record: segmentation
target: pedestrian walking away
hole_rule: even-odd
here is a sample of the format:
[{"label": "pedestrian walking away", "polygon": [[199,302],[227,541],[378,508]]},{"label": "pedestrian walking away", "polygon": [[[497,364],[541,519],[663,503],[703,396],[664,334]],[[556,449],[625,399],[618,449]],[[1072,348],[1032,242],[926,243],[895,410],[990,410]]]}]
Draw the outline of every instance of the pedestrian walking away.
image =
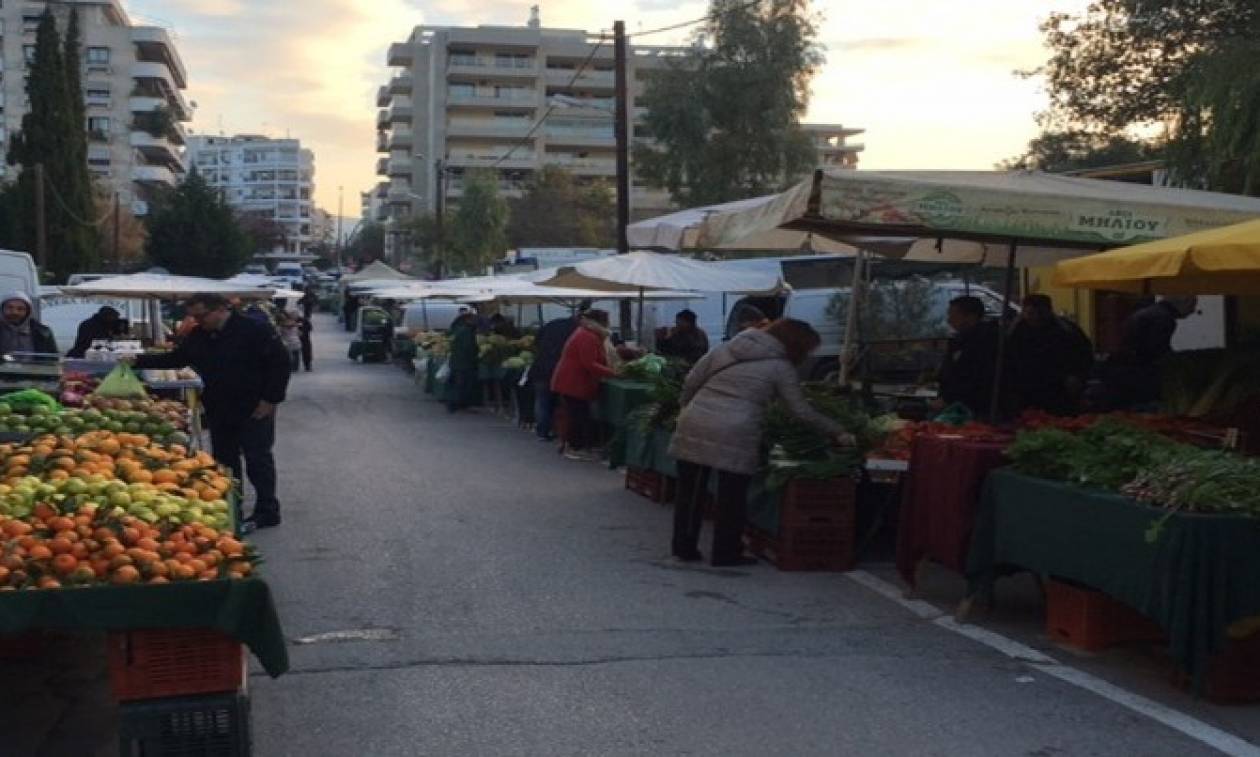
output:
[{"label": "pedestrian walking away", "polygon": [[276,526],[281,522],[280,505],[276,495],[276,468],[272,449],[275,437],[275,414],[278,405],[284,401],[290,373],[289,355],[273,329],[233,311],[227,300],[217,294],[194,295],[187,303],[187,312],[198,325],[177,348],[170,353],[138,356],[135,360],[136,367],[143,369],[173,369],[191,365],[199,373],[205,385],[204,402],[215,460],[232,470],[238,481],[242,479],[242,455],[245,472],[256,493],[256,503],[252,517],[245,521],[247,528]]},{"label": "pedestrian walking away", "polygon": [[0,305],[0,354],[30,353],[53,354],[58,353],[53,331],[32,317],[33,307],[31,298],[23,292],[16,291],[6,295]]},{"label": "pedestrian walking away", "polygon": [[299,327],[300,346],[302,363],[307,372],[313,371],[313,353],[312,332],[313,326],[311,316],[307,315],[302,318]]},{"label": "pedestrian walking away", "polygon": [[764,330],[748,330],[701,358],[686,379],[680,400],[682,408],[669,452],[677,461],[679,474],[672,543],[673,556],[685,561],[703,560],[698,545],[703,515],[703,500],[712,473],[717,471],[717,517],[714,529],[711,565],[732,566],[754,563],[755,559],[741,554],[748,486],[760,467],[761,440],[766,409],[777,396],[792,414],[832,437],[836,444],[854,443],[841,425],[812,409],[801,390],[798,369],[820,342],[820,337],[807,323],[796,320],[779,320]]}]

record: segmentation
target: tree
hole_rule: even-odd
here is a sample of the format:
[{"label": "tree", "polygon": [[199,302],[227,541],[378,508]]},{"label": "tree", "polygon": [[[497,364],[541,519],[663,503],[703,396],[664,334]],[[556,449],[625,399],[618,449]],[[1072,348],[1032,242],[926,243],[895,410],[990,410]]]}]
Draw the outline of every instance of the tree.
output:
[{"label": "tree", "polygon": [[[439,248],[439,240],[437,219],[436,214],[425,212],[417,215],[410,219],[405,228],[413,250],[413,259],[422,267],[428,270],[436,277],[441,277],[441,258]],[[452,218],[448,215],[444,218],[446,226],[450,225]]]},{"label": "tree", "polygon": [[36,166],[43,166],[45,181],[45,214],[48,257],[45,267],[58,281],[76,272],[94,270],[98,261],[91,179],[87,164],[86,119],[80,79],[79,53],[80,39],[77,11],[71,11],[64,48],[52,12],[45,10],[37,30],[35,50],[26,85],[30,108],[23,118],[20,132],[12,138],[7,161],[22,168],[18,181],[10,188],[13,217],[7,246],[33,251],[37,249],[35,181]]},{"label": "tree", "polygon": [[1252,0],[1094,0],[1082,14],[1053,13],[1042,27],[1052,58],[1033,73],[1045,75],[1051,103],[1042,120],[1049,130],[1077,129],[1103,134],[1155,128],[1167,134],[1167,154],[1175,180],[1179,183],[1260,195],[1260,6]]},{"label": "tree", "polygon": [[501,258],[508,248],[507,229],[510,211],[507,204],[498,192],[497,176],[487,171],[471,171],[466,174],[464,192],[457,210],[453,215],[449,231],[442,246],[442,266],[449,270],[478,272]]},{"label": "tree", "polygon": [[343,255],[343,260],[356,259],[363,265],[383,258],[385,245],[385,227],[379,223],[368,221],[362,224],[346,245]]},{"label": "tree", "polygon": [[1006,169],[1032,169],[1055,173],[1105,166],[1139,162],[1159,158],[1160,151],[1157,145],[1129,138],[1121,134],[1102,134],[1078,129],[1074,130],[1045,132],[1030,141],[1027,152],[1020,156],[1004,162],[998,167]]},{"label": "tree", "polygon": [[265,212],[243,211],[236,211],[237,223],[248,238],[253,252],[258,253],[268,253],[278,249],[284,249],[288,240],[288,231],[285,226],[277,221],[269,214]]},{"label": "tree", "polygon": [[507,228],[508,242],[513,247],[612,247],[615,243],[615,200],[611,188],[603,181],[584,186],[578,184],[571,173],[557,166],[547,166],[537,173],[522,197],[508,199],[510,219]]},{"label": "tree", "polygon": [[[102,185],[97,185],[94,189],[94,216],[104,219],[98,231],[103,250],[101,256],[106,268],[114,270],[127,270],[134,267],[143,259],[148,236],[148,231],[143,222],[134,215],[126,203],[120,203],[118,207],[117,220],[115,216],[115,194],[113,189]],[[118,234],[114,232],[115,222],[118,226]],[[113,248],[116,239],[117,251]]]},{"label": "tree", "polygon": [[223,278],[237,273],[253,254],[250,238],[240,226],[232,209],[218,192],[214,190],[194,168],[184,181],[152,215],[147,250],[150,261],[177,274]]},{"label": "tree", "polygon": [[651,75],[644,98],[648,111],[644,124],[647,140],[634,144],[635,161],[640,177],[654,186],[668,189],[673,199],[684,206],[704,205],[766,194],[798,180],[816,165],[815,151],[798,124],[808,105],[810,79],[825,59],[817,40],[817,20],[809,11],[808,0],[711,0],[709,21],[697,32],[693,55]]}]

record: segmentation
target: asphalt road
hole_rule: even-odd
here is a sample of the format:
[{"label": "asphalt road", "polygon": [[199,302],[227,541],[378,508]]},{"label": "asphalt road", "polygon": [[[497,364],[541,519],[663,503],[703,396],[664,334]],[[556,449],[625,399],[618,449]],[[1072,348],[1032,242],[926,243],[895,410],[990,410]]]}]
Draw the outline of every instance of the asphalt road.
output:
[{"label": "asphalt road", "polygon": [[924,620],[838,574],[781,574],[766,565],[734,570],[681,567],[668,560],[669,512],[623,490],[620,478],[596,465],[564,461],[547,446],[491,415],[448,415],[393,365],[353,365],[346,357],[347,338],[327,316],[316,325],[316,372],[296,375],[280,412],[279,459],[284,525],[256,535],[291,645],[292,671],[278,680],[252,675],[255,753],[262,756],[523,755],[1217,755],[1198,741]]}]

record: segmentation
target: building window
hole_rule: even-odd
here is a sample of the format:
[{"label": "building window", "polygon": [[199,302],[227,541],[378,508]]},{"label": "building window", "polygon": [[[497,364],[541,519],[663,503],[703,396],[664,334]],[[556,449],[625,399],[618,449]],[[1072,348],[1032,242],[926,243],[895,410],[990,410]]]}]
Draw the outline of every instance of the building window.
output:
[{"label": "building window", "polygon": [[35,59],[36,47],[33,45],[23,45],[23,51],[24,59],[27,65],[33,64]]},{"label": "building window", "polygon": [[109,158],[95,158],[89,157],[88,162],[89,166],[97,168],[103,168],[108,169],[112,163]]},{"label": "building window", "polygon": [[108,65],[110,61],[111,52],[109,47],[87,47],[86,61],[88,65]]},{"label": "building window", "polygon": [[111,119],[108,117],[89,117],[87,127],[90,137],[95,140],[102,141],[108,140],[111,127]]},{"label": "building window", "polygon": [[41,15],[24,15],[22,18],[24,32],[33,33],[37,31],[41,20]]}]

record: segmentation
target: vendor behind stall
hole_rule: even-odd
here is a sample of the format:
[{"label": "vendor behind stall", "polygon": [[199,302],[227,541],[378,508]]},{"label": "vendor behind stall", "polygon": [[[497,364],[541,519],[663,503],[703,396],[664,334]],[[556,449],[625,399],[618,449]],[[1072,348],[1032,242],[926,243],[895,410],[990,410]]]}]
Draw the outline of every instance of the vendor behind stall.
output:
[{"label": "vendor behind stall", "polygon": [[682,310],[676,316],[674,329],[659,329],[656,345],[658,354],[668,357],[677,357],[693,365],[710,350],[707,335],[698,326],[696,314],[690,310]]},{"label": "vendor behind stall", "polygon": [[58,352],[54,336],[51,330],[33,317],[33,306],[31,298],[23,292],[15,291],[7,295],[0,304],[0,313],[4,316],[0,320],[0,354],[29,353],[41,353],[54,354]]},{"label": "vendor behind stall", "polygon": [[973,416],[979,417],[988,415],[993,389],[999,339],[999,325],[994,321],[986,319],[983,302],[975,296],[961,296],[950,301],[948,309],[948,323],[954,332],[938,375],[940,387],[940,399],[943,406],[958,404],[967,408]]},{"label": "vendor behind stall", "polygon": [[1006,362],[1014,411],[1034,408],[1058,415],[1070,415],[1078,410],[1081,394],[1093,368],[1093,347],[1088,338],[1076,324],[1055,314],[1051,299],[1043,294],[1032,294],[1025,297],[1020,317],[1008,336]]},{"label": "vendor behind stall", "polygon": [[70,358],[83,358],[95,341],[111,341],[124,336],[128,329],[126,321],[122,319],[118,310],[108,305],[100,308],[95,314],[81,322],[78,328],[74,345],[66,355]]},{"label": "vendor behind stall", "polygon": [[1133,313],[1124,324],[1120,349],[1112,355],[1102,369],[1102,390],[1100,402],[1106,409],[1140,408],[1158,402],[1161,389],[1161,361],[1173,352],[1172,341],[1179,321],[1190,316],[1196,311],[1198,302],[1195,296],[1183,297],[1166,297]]}]

